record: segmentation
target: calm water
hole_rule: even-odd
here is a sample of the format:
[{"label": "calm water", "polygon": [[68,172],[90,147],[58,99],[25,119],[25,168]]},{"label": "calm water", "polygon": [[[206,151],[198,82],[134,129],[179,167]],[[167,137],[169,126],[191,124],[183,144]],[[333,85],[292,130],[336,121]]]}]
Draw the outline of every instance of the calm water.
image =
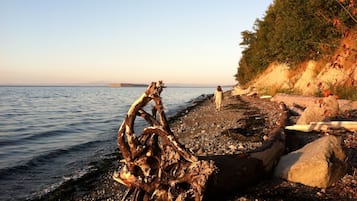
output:
[{"label": "calm water", "polygon": [[[105,155],[113,152],[117,148],[116,141],[117,131],[131,104],[144,92],[145,88],[119,88],[97,87],[0,87],[0,200],[18,200],[30,198],[54,189],[67,179],[79,177],[88,171],[89,163],[101,160]],[[169,88],[164,89],[162,95],[166,113],[169,116],[190,104],[190,100],[204,94],[213,94],[214,88]]]}]

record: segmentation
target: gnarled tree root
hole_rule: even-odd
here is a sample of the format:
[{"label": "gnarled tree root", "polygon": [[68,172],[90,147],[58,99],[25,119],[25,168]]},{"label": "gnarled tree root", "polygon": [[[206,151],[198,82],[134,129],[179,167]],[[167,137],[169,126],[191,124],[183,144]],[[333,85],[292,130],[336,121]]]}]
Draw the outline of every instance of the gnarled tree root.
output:
[{"label": "gnarled tree root", "polygon": [[[213,162],[209,160],[199,160],[183,146],[178,142],[169,127],[166,117],[164,113],[160,95],[163,88],[162,82],[157,83],[153,82],[146,90],[144,94],[131,106],[124,121],[121,126],[118,132],[118,145],[124,158],[123,160],[124,164],[119,172],[115,172],[113,178],[131,189],[127,192],[132,195],[132,200],[194,200],[198,201],[203,199],[207,181],[216,168]],[[134,133],[134,123],[136,116],[141,116],[149,123],[149,127],[145,128],[142,133],[138,138]],[[143,108],[152,100],[155,104],[152,114],[147,113]],[[158,119],[155,117],[158,113]]]},{"label": "gnarled tree root", "polygon": [[[261,176],[272,170],[278,160],[285,150],[285,138],[284,129],[286,121],[288,117],[285,105],[281,103],[281,116],[276,128],[272,130],[267,139],[261,148],[253,151],[238,155],[229,155],[207,156],[198,158],[177,141],[174,135],[170,129],[162,105],[160,94],[163,88],[162,82],[152,82],[143,95],[137,100],[133,104],[130,108],[125,119],[118,132],[118,145],[123,156],[123,165],[119,172],[115,172],[113,178],[120,183],[128,187],[128,195],[132,195],[132,200],[194,200],[198,201],[203,199],[204,195],[215,195],[219,193],[227,193],[257,182]],[[142,134],[138,138],[134,133],[134,123],[136,116],[140,116],[148,122],[149,126],[143,130]],[[150,115],[144,108],[152,100],[155,105]]]}]

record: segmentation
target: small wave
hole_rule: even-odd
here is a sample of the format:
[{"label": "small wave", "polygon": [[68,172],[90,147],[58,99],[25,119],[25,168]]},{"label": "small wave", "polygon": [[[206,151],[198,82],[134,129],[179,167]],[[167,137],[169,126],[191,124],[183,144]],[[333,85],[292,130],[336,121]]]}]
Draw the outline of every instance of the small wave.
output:
[{"label": "small wave", "polygon": [[[82,126],[90,124],[106,124],[110,123],[117,122],[117,118],[85,118],[87,119],[82,119],[81,122],[76,122],[70,123],[66,126],[72,127],[75,127]],[[119,116],[118,118],[120,118]]]},{"label": "small wave", "polygon": [[28,198],[27,196],[27,200],[36,200],[41,198],[54,191],[57,189],[61,188],[62,185],[66,184],[66,182],[72,182],[81,178],[89,173],[90,173],[92,167],[88,167],[87,169],[82,169],[75,171],[72,175],[64,176],[62,178],[63,180],[57,182],[47,186],[39,191],[37,192],[33,192]]},{"label": "small wave", "polygon": [[4,140],[0,141],[0,146],[7,146],[21,144],[27,143],[29,141],[34,141],[39,140],[45,138],[50,138],[56,136],[60,136],[64,134],[70,134],[77,133],[81,131],[81,129],[65,128],[64,129],[50,130],[42,132],[25,137],[18,139],[14,139]]},{"label": "small wave", "polygon": [[51,151],[48,153],[36,156],[23,164],[21,164],[11,167],[0,169],[0,179],[2,178],[6,178],[8,175],[25,173],[29,170],[47,163],[51,163],[52,160],[66,154],[78,152],[79,151],[95,145],[99,143],[103,143],[107,141],[92,141],[73,146],[66,149],[59,149]]}]

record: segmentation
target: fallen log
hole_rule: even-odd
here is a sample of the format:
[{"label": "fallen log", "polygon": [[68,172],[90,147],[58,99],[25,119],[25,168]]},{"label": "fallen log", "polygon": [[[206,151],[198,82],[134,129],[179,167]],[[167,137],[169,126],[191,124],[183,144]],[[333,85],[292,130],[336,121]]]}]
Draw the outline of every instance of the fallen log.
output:
[{"label": "fallen log", "polygon": [[306,108],[303,107],[297,104],[293,103],[291,107],[289,107],[289,110],[292,116],[301,116],[304,111]]},{"label": "fallen log", "polygon": [[[297,104],[301,106],[306,107],[310,105],[314,104],[319,101],[322,97],[318,97],[304,96],[293,95],[287,94],[278,93],[270,100],[272,101],[279,102],[283,102],[287,105],[290,106],[294,104]],[[338,99],[338,102],[340,111],[344,111],[355,110],[357,109],[357,101],[348,100],[344,99]]]},{"label": "fallen log", "polygon": [[317,131],[325,131],[333,129],[344,129],[352,131],[356,131],[357,129],[357,122],[355,121],[329,121],[327,122],[312,122],[309,124],[303,124],[288,126],[285,127],[285,129],[289,130],[293,130],[306,132]]},{"label": "fallen log", "polygon": [[277,121],[277,127],[272,130],[267,134],[266,139],[263,143],[262,146],[257,149],[240,154],[230,155],[217,155],[201,157],[202,160],[212,160],[217,167],[216,171],[210,176],[207,189],[207,193],[210,197],[219,196],[222,194],[233,192],[258,182],[263,177],[271,174],[273,169],[277,164],[280,158],[285,152],[285,137],[284,127],[285,127],[289,116],[288,110],[284,103],[280,103],[280,118],[278,123]]},{"label": "fallen log", "polygon": [[[177,141],[168,124],[163,108],[160,95],[164,87],[162,82],[152,82],[140,98],[133,103],[118,131],[118,146],[124,158],[122,161],[123,165],[119,171],[114,172],[113,179],[129,188],[127,196],[123,198],[125,199],[131,195],[132,200],[194,200],[198,201],[203,199],[205,195],[214,195],[218,193],[227,193],[257,182],[263,174],[269,173],[285,150],[285,138],[284,129],[287,118],[287,110],[284,104],[281,104],[281,116],[276,128],[272,132],[267,135],[266,140],[260,149],[237,155],[221,155],[200,157],[198,158]],[[145,119],[149,125],[139,136],[135,135],[134,124],[137,115]],[[150,101],[154,101],[154,106],[151,115],[143,109]]]},{"label": "fallen log", "polygon": [[280,118],[278,123],[277,121],[277,127],[272,130],[267,136],[267,139],[260,148],[257,149],[249,152],[250,157],[258,159],[262,161],[263,163],[263,167],[266,172],[270,172],[275,166],[282,155],[284,154],[285,150],[285,144],[286,136],[284,131],[287,121],[289,117],[289,113],[287,108],[285,104],[282,102],[279,104],[280,108]]}]

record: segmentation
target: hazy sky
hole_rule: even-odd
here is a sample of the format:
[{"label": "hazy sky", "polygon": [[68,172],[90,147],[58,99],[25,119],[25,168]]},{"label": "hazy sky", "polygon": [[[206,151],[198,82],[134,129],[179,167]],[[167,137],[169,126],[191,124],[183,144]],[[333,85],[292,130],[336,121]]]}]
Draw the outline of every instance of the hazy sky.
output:
[{"label": "hazy sky", "polygon": [[0,84],[57,84],[62,83],[71,84],[75,83],[122,82],[148,83],[152,81],[163,80],[167,83],[223,84],[235,84],[234,76],[236,72],[242,49],[239,45],[241,41],[241,32],[245,30],[252,30],[255,20],[264,16],[266,10],[273,0],[152,0],[0,0]]}]

